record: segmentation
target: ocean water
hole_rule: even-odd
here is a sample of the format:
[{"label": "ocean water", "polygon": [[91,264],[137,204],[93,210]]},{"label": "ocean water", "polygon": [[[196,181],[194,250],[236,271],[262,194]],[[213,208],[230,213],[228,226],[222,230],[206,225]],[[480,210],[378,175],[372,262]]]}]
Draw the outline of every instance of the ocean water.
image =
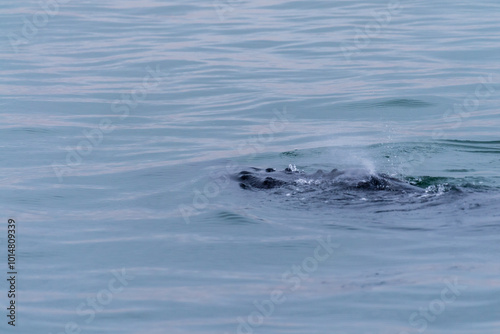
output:
[{"label": "ocean water", "polygon": [[[153,333],[184,334],[211,333],[406,334],[420,333],[497,334],[500,327],[500,117],[500,4],[496,1],[281,1],[216,0],[212,1],[113,1],[25,0],[0,3],[0,157],[0,248],[2,272],[0,326],[2,333]],[[234,176],[253,167],[282,170],[290,166],[300,177],[285,187],[269,189],[241,189]],[[9,325],[7,234],[8,218],[16,221],[16,326]],[[393,177],[419,189],[416,193],[357,189],[356,184],[377,173]],[[311,176],[318,170],[345,170],[355,183],[332,189]]]}]

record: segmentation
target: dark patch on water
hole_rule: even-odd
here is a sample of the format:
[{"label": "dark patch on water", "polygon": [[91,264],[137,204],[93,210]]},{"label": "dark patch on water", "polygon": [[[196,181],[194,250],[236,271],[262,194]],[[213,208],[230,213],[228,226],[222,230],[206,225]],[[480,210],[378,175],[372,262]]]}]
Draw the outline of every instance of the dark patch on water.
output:
[{"label": "dark patch on water", "polygon": [[391,99],[393,100],[389,100],[372,104],[373,107],[381,108],[390,107],[400,107],[415,108],[428,107],[434,105],[432,104],[421,100],[413,99]]},{"label": "dark patch on water", "polygon": [[379,109],[390,108],[424,108],[433,106],[435,104],[417,99],[408,99],[402,98],[400,99],[391,99],[374,102],[356,102],[349,105],[354,109],[371,109],[375,108]]},{"label": "dark patch on water", "polygon": [[295,157],[299,156],[299,154],[298,150],[293,150],[291,151],[282,152],[280,155],[280,156],[285,157]]}]

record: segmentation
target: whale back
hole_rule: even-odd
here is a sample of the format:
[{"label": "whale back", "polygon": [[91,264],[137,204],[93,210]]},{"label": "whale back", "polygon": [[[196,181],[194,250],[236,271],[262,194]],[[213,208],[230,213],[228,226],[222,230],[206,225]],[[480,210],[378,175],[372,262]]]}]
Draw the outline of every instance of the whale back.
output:
[{"label": "whale back", "polygon": [[407,182],[382,173],[379,174],[360,169],[346,170],[343,171],[336,169],[326,172],[319,170],[311,174],[296,170],[289,167],[279,172],[273,168],[262,169],[253,167],[248,170],[244,170],[238,173],[236,178],[241,188],[249,190],[288,188],[307,188],[310,190],[328,190],[328,188],[335,191],[348,190],[405,192],[403,193],[413,192],[422,193],[424,189],[411,185]]}]

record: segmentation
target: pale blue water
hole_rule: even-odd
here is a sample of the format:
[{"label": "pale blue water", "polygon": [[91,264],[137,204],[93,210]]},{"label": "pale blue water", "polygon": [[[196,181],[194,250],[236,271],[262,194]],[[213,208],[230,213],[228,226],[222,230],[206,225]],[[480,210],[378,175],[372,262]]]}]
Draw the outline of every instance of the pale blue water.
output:
[{"label": "pale blue water", "polygon": [[[291,333],[380,334],[425,333],[496,334],[500,326],[500,137],[500,62],[500,4],[496,1],[233,1],[40,1],[3,1],[0,7],[0,114],[0,199],[2,272],[0,326],[2,333]],[[283,169],[290,165],[310,173],[320,169],[362,170],[368,173],[386,173],[425,189],[423,196],[350,190],[332,195],[318,192],[322,185],[285,190],[243,190],[229,177],[251,167]],[[17,220],[18,284],[16,329],[7,324],[7,218]]]}]

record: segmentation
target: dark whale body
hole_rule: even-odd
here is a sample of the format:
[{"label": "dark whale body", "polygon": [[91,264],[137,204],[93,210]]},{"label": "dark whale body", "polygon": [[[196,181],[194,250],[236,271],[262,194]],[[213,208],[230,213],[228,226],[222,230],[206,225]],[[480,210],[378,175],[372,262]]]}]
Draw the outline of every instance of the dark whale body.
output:
[{"label": "dark whale body", "polygon": [[328,191],[380,191],[406,193],[425,193],[424,189],[411,185],[406,182],[382,173],[378,174],[363,170],[347,170],[343,171],[335,169],[329,172],[325,172],[321,170],[311,174],[299,171],[291,166],[281,171],[277,171],[273,168],[261,169],[252,167],[237,174],[236,178],[241,188],[250,190],[288,188],[293,189],[299,188],[303,191],[313,191],[317,190]]}]

